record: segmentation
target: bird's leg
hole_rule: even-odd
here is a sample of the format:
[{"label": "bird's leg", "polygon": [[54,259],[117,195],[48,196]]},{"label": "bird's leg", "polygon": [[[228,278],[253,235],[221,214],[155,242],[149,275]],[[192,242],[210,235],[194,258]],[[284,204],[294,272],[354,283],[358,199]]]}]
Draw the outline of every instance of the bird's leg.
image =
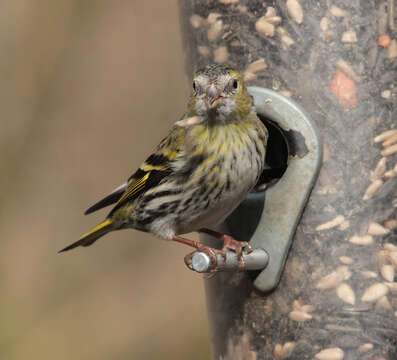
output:
[{"label": "bird's leg", "polygon": [[197,241],[195,241],[178,236],[175,236],[171,239],[176,242],[177,242],[190,246],[194,248],[199,249],[203,244]]},{"label": "bird's leg", "polygon": [[243,271],[244,267],[243,250],[246,249],[248,254],[253,251],[252,247],[250,246],[248,242],[241,242],[233,238],[232,236],[220,233],[213,230],[203,228],[199,230],[199,232],[207,234],[219,239],[223,242],[222,255],[226,261],[226,251],[231,250],[235,252],[237,256],[239,263],[239,271]]},{"label": "bird's leg", "polygon": [[[199,251],[203,252],[209,256],[211,260],[211,264],[213,264],[209,277],[211,277],[216,273],[217,269],[217,253],[223,253],[223,251],[216,249],[197,241],[195,241],[178,236],[174,236],[171,240],[193,247]],[[193,270],[192,265],[192,258],[195,252],[195,251],[187,255],[186,255],[184,259],[185,263],[189,269]]]},{"label": "bird's leg", "polygon": [[250,246],[248,242],[242,242],[235,239],[231,236],[226,234],[224,234],[208,229],[204,228],[199,230],[199,232],[207,234],[212,236],[223,241],[223,250],[228,251],[226,250],[231,250],[236,252],[237,253],[242,253],[243,249],[247,248],[247,253],[251,253],[253,250],[251,246]]}]

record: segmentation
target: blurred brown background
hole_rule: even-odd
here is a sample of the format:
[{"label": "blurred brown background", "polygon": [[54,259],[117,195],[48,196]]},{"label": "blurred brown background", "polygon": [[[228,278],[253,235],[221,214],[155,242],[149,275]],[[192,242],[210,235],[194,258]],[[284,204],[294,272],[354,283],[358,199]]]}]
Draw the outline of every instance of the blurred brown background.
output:
[{"label": "blurred brown background", "polygon": [[184,111],[188,92],[184,68],[176,1],[22,0],[3,2],[0,6],[1,125],[0,140],[1,201],[0,206],[1,237],[0,264],[0,358],[9,360],[32,359],[209,359],[209,349],[202,279],[184,268],[183,257],[191,250],[180,245],[163,242],[149,235],[130,230],[113,233],[102,239],[92,247],[58,255],[57,251],[72,242],[102,219],[108,210],[86,217],[82,213],[87,207],[124,181],[135,169]]}]

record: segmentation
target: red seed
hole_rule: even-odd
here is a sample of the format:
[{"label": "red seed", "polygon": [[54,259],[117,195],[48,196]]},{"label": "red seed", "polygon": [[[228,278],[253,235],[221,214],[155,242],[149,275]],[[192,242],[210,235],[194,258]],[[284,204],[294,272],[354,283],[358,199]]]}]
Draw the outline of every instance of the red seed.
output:
[{"label": "red seed", "polygon": [[355,81],[350,78],[340,71],[337,71],[334,75],[331,81],[330,86],[331,90],[338,99],[341,105],[345,109],[351,109],[356,107],[358,102],[357,95],[357,89]]},{"label": "red seed", "polygon": [[387,35],[383,35],[379,36],[378,40],[378,44],[383,47],[388,47],[390,44],[391,40],[389,36]]}]

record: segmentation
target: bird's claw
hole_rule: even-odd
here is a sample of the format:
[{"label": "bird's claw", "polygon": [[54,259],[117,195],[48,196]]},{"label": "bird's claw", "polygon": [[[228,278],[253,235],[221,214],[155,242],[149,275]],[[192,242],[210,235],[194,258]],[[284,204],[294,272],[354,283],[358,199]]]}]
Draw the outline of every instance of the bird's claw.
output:
[{"label": "bird's claw", "polygon": [[246,254],[250,254],[254,250],[248,242],[241,242],[236,240],[230,236],[226,235],[224,235],[224,245],[222,249],[222,251],[224,254],[224,258],[226,261],[226,252],[229,251],[233,251],[236,253],[238,260],[239,264],[238,268],[240,272],[244,271],[245,265],[245,264],[243,256],[244,249],[245,250]]},{"label": "bird's claw", "polygon": [[241,242],[236,240],[231,237],[226,235],[224,239],[224,247],[220,250],[216,249],[200,243],[195,251],[185,256],[184,260],[186,265],[190,270],[194,270],[192,264],[192,260],[193,256],[197,251],[205,253],[209,257],[211,261],[211,265],[208,272],[203,276],[207,279],[212,278],[218,271],[218,254],[222,257],[224,262],[226,263],[227,255],[227,251],[232,251],[236,253],[238,261],[238,269],[241,273],[245,268],[245,264],[243,256],[244,253],[249,254],[253,251],[252,247],[250,246],[248,242]]}]

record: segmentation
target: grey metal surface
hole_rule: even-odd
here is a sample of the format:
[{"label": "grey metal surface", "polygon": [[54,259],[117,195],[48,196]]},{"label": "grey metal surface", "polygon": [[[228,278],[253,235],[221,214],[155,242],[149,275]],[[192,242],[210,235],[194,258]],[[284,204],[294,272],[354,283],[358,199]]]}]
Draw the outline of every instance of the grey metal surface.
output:
[{"label": "grey metal surface", "polygon": [[206,254],[202,252],[195,252],[191,260],[191,266],[193,270],[197,272],[202,273],[208,272],[212,265],[212,262],[210,257]]},{"label": "grey metal surface", "polygon": [[[267,265],[269,258],[267,252],[263,249],[258,248],[248,254],[244,253],[242,258],[244,265],[244,270],[258,270],[262,269]],[[238,271],[239,267],[239,261],[236,253],[231,251],[227,251],[225,259],[222,255],[218,254],[216,258],[216,267],[217,271]],[[192,267],[196,272],[203,273],[209,272],[214,266],[210,257],[206,253],[197,251],[192,257]]]},{"label": "grey metal surface", "polygon": [[[309,115],[298,105],[294,101],[271,90],[252,86],[249,90],[254,99],[257,113],[274,121],[285,131],[289,131],[293,134],[300,134],[302,137],[296,136],[289,139],[295,149],[295,156],[290,156],[287,170],[277,184],[266,191],[264,208],[260,219],[250,241],[250,245],[254,248],[263,248],[269,253],[269,264],[258,276],[255,280],[254,285],[257,289],[266,292],[275,288],[279,281],[296,228],[320,168],[322,156],[322,146],[320,137]],[[251,193],[246,200],[250,200]],[[304,143],[300,141],[303,137]]]}]

